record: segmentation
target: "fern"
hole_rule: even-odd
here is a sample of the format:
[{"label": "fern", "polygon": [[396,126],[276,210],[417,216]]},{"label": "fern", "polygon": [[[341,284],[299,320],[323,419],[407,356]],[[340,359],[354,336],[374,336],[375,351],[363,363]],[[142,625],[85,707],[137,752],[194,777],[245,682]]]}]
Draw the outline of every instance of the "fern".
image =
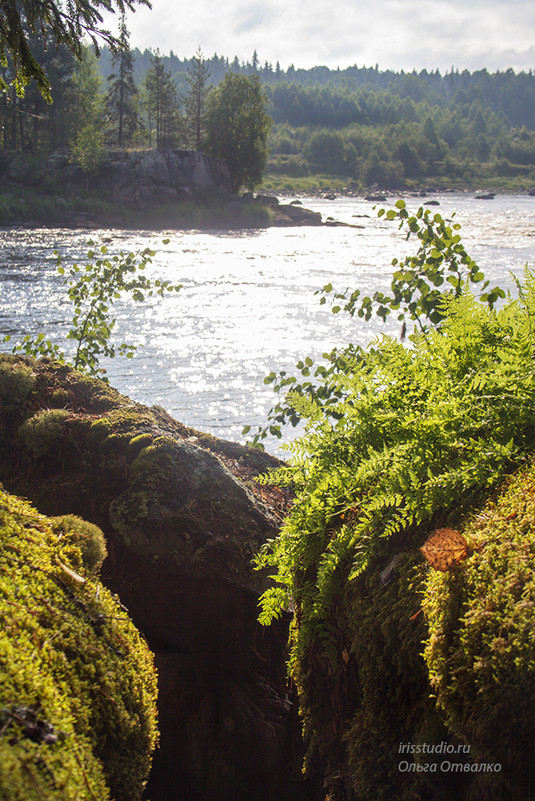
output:
[{"label": "fern", "polygon": [[460,294],[441,297],[439,326],[413,335],[409,346],[385,336],[375,342],[342,373],[328,377],[340,396],[335,406],[337,423],[313,400],[292,392],[291,400],[305,421],[305,433],[290,446],[291,463],[273,475],[273,481],[292,483],[298,494],[280,535],[258,557],[258,566],[275,568],[274,579],[278,587],[262,596],[262,622],[267,622],[294,603],[301,622],[292,635],[298,653],[325,628],[345,582],[354,580],[375,557],[386,554],[392,537],[406,537],[418,527],[460,511],[482,493],[487,493],[535,444],[535,278],[529,271],[518,287],[518,300],[510,298],[499,312],[473,297],[465,285]]}]

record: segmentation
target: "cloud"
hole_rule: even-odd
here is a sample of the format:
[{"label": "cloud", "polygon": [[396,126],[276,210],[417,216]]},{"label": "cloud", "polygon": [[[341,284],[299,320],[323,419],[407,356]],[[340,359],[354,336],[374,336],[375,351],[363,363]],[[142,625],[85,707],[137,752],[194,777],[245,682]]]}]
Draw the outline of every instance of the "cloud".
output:
[{"label": "cloud", "polygon": [[173,51],[183,57],[192,56],[199,44],[206,55],[218,54],[248,60],[256,49],[261,61],[307,67],[322,64],[334,68],[356,64],[406,70],[435,69],[448,70],[451,66],[473,70],[486,67],[490,71],[512,67],[519,70],[535,68],[535,4],[530,0],[419,0],[339,0],[329,3],[324,0],[270,0],[248,4],[241,0],[203,0],[177,8],[174,0],[153,0],[153,12],[141,8],[128,19],[132,46],[159,48],[163,52]]},{"label": "cloud", "polygon": [[247,34],[260,28],[268,17],[266,5],[258,3],[254,5],[248,5],[242,9],[240,9],[236,15],[236,21],[232,32],[236,35]]}]

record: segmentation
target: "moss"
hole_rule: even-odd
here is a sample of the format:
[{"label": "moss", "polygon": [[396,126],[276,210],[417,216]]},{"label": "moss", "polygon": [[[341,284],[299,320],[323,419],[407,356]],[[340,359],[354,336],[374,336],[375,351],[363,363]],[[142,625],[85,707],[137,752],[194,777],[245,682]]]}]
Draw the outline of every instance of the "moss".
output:
[{"label": "moss", "polygon": [[107,554],[105,539],[104,535],[99,527],[75,515],[65,515],[51,518],[52,530],[66,541],[70,541],[80,549],[82,562],[85,570],[92,574],[98,573]]},{"label": "moss", "polygon": [[[426,622],[420,613],[420,595],[425,574],[419,553],[406,551],[395,555],[395,565],[384,584],[379,574],[385,563],[372,564],[366,572],[355,581],[346,584],[337,601],[335,611],[325,624],[323,641],[313,641],[293,663],[293,676],[299,691],[307,747],[306,770],[311,779],[326,787],[329,799],[357,799],[361,801],[411,801],[428,798],[438,801],[460,798],[465,779],[457,776],[450,782],[446,776],[410,772],[401,776],[399,769],[399,742],[439,743],[451,739],[432,701],[425,663],[421,657],[422,643],[427,634]],[[332,655],[330,659],[324,654],[326,645]]]},{"label": "moss", "polygon": [[510,479],[496,503],[491,503],[468,523],[464,533],[474,552],[454,574],[430,571],[425,590],[423,608],[429,623],[429,636],[424,653],[437,702],[450,728],[470,746],[474,755],[486,762],[501,763],[503,771],[495,777],[493,792],[502,798],[531,799],[535,778],[535,704],[535,658],[533,632],[535,605],[535,465]]},{"label": "moss", "polygon": [[69,407],[71,400],[71,395],[68,391],[61,389],[57,389],[52,392],[49,398],[49,406],[52,408],[60,408]]},{"label": "moss", "polygon": [[[139,434],[139,430],[148,426],[154,426],[154,419],[150,412],[141,408],[121,408],[111,410],[104,416],[92,423],[88,435],[88,445],[93,448],[100,447],[104,441],[111,437],[117,437],[124,441],[124,452],[131,439]],[[104,449],[110,446],[104,445]]]},{"label": "moss", "polygon": [[54,527],[27,504],[0,491],[0,669],[2,676],[0,697],[0,797],[5,801],[61,801],[105,801],[111,796],[117,801],[140,800],[156,738],[155,717],[156,682],[151,654],[119,604],[100,583],[83,575],[85,568],[81,550],[75,543],[79,536],[65,518]]},{"label": "moss", "polygon": [[13,363],[11,359],[8,360],[4,357],[0,357],[0,400],[5,404],[20,403],[26,398],[33,388],[35,384],[35,376],[30,366],[23,364]]},{"label": "moss", "polygon": [[131,462],[134,461],[142,450],[152,444],[154,438],[149,434],[140,434],[130,439],[128,444],[126,453],[127,461]]},{"label": "moss", "polygon": [[58,409],[44,409],[34,415],[23,423],[17,431],[17,440],[18,444],[28,456],[35,459],[45,456],[48,452],[57,450],[58,442],[60,438],[64,421],[70,416],[66,410]]}]

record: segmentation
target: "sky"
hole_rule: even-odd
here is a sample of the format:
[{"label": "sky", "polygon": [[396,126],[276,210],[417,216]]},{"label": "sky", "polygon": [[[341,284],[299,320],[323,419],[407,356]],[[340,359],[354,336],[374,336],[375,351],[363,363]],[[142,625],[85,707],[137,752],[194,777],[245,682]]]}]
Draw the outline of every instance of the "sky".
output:
[{"label": "sky", "polygon": [[[261,62],[278,63],[285,69],[290,65],[307,68],[318,65],[343,68],[354,65],[407,71],[422,69],[448,71],[452,68],[476,70],[485,68],[491,72],[510,68],[518,71],[535,69],[535,3],[531,0],[198,0],[194,3],[174,0],[152,0],[152,12],[140,5],[127,19],[131,47],[159,49],[165,55],[172,51],[181,58],[191,57],[199,46],[205,56],[220,55],[249,62],[255,49]],[[113,21],[107,25],[113,29],[117,24]]]}]

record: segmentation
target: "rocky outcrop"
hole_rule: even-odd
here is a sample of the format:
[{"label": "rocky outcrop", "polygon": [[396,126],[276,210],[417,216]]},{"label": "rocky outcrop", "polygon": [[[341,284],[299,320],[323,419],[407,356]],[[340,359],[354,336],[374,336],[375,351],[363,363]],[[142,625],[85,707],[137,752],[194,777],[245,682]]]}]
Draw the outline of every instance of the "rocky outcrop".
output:
[{"label": "rocky outcrop", "polygon": [[177,423],[163,410],[134,403],[102,383],[55,363],[3,356],[0,362],[0,479],[9,490],[30,498],[43,513],[52,515],[77,514],[103,528],[109,554],[102,568],[103,581],[119,596],[153,649],[160,680],[160,743],[149,785],[151,801],[250,801],[295,801],[301,794],[299,728],[294,701],[285,683],[287,622],[263,630],[257,622],[259,593],[267,587],[267,578],[252,569],[251,560],[262,544],[277,533],[280,513],[287,502],[283,492],[258,485],[253,477],[278,462],[266,454],[207,436]]},{"label": "rocky outcrop", "polygon": [[231,192],[230,172],[224,161],[209,157],[197,151],[176,149],[172,150],[108,151],[101,162],[87,177],[80,168],[71,163],[67,155],[58,153],[52,154],[42,161],[20,155],[16,156],[10,161],[1,177],[3,182],[25,184],[37,189],[41,187],[49,193],[52,185],[57,184],[63,195],[74,195],[85,192],[88,182],[91,190],[98,193],[101,198],[110,202],[141,208],[193,199],[203,193]]}]

